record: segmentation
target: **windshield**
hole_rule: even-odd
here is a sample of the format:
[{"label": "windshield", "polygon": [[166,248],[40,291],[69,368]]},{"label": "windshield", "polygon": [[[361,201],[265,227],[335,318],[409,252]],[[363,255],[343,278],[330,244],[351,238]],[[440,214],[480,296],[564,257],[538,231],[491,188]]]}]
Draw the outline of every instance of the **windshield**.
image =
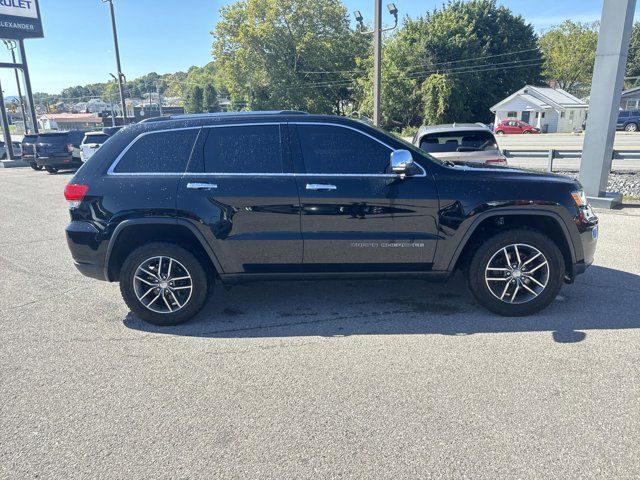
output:
[{"label": "windshield", "polygon": [[498,148],[494,136],[488,131],[482,129],[477,131],[457,131],[428,134],[421,137],[420,142],[420,148],[429,153],[445,153],[454,152],[477,151],[495,150]]}]

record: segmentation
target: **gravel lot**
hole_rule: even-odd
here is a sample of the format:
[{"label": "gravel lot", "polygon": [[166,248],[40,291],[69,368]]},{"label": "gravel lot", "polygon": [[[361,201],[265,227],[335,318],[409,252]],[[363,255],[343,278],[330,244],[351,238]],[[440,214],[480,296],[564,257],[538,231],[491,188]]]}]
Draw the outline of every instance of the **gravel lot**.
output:
[{"label": "gravel lot", "polygon": [[499,319],[476,306],[460,278],[442,286],[416,281],[376,281],[267,283],[218,290],[203,313],[187,326],[166,329],[152,328],[131,317],[119,296],[117,285],[88,280],[76,273],[66,247],[63,230],[68,216],[61,190],[69,176],[17,169],[0,171],[0,323],[0,478],[490,478],[640,478],[640,399],[640,207],[601,213],[601,241],[596,264],[543,313],[527,319]]}]

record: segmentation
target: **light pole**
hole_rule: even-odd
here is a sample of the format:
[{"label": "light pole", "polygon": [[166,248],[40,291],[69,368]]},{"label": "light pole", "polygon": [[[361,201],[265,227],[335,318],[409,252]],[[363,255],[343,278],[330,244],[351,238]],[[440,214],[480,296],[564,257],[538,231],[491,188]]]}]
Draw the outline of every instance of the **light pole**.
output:
[{"label": "light pole", "polygon": [[[27,118],[23,99],[22,92],[21,84],[20,83],[18,69],[14,69],[19,99],[25,132],[26,135],[28,133],[27,122]],[[7,40],[3,40],[8,50],[10,50],[12,56],[12,60],[15,65],[16,59],[15,50],[17,47],[16,41]]]},{"label": "light pole", "polygon": [[[390,14],[394,16],[395,22],[393,27],[389,28],[383,28],[382,23],[382,0],[374,0],[374,29],[370,32],[364,32],[362,33],[373,34],[374,56],[374,73],[373,96],[373,121],[375,126],[380,126],[381,120],[381,111],[380,107],[381,99],[381,72],[382,50],[382,33],[388,31],[394,30],[398,24],[398,10],[393,2],[387,5]],[[356,20],[360,26],[362,31],[364,28],[363,17],[359,10],[354,12]]]},{"label": "light pole", "polygon": [[112,26],[117,70],[117,80],[119,88],[121,103],[123,114],[123,125],[127,125],[126,107],[124,93],[124,87],[123,85],[125,77],[122,71],[120,57],[118,38],[113,1],[111,0],[102,0],[103,3],[109,3]]}]

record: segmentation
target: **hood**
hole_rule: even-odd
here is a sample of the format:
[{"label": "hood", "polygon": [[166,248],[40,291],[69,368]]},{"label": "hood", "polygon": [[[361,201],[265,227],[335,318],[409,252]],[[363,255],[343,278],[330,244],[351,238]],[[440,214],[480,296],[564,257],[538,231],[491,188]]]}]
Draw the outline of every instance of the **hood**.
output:
[{"label": "hood", "polygon": [[471,175],[485,177],[488,179],[497,179],[507,181],[511,180],[515,182],[525,181],[540,182],[546,182],[558,184],[563,184],[577,188],[582,188],[579,181],[569,176],[535,170],[530,170],[521,168],[494,166],[468,162],[456,162],[456,166],[448,167],[460,171],[467,172]]}]

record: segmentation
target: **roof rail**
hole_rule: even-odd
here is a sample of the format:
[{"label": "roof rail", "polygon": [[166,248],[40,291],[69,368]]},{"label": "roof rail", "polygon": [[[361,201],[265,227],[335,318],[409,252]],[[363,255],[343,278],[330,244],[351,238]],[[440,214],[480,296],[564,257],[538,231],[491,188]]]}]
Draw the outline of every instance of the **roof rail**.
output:
[{"label": "roof rail", "polygon": [[290,115],[308,115],[307,112],[291,110],[275,110],[273,111],[249,111],[227,112],[206,113],[184,114],[179,114],[145,119],[139,123],[143,123],[174,120],[197,119],[202,119],[223,117],[236,116],[247,116]]}]

